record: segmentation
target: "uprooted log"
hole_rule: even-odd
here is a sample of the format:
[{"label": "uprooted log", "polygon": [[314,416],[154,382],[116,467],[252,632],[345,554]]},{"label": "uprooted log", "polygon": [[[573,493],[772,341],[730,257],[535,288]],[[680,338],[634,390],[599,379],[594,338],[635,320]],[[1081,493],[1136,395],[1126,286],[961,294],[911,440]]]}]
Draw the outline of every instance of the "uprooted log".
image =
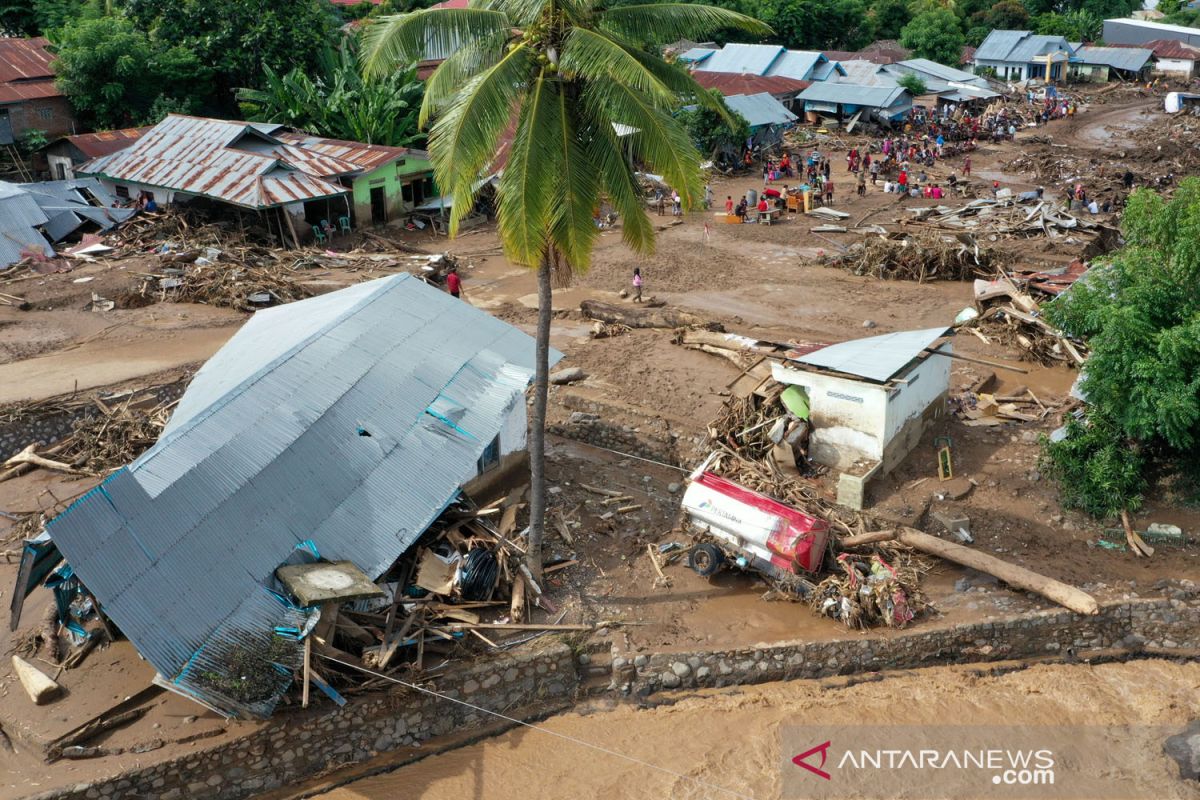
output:
[{"label": "uprooted log", "polygon": [[1099,614],[1099,606],[1095,598],[1079,589],[1061,582],[964,546],[949,542],[911,528],[902,527],[897,530],[897,541],[915,549],[994,576],[1012,587],[1036,593],[1077,613],[1085,615]]},{"label": "uprooted log", "polygon": [[649,308],[625,307],[593,300],[585,300],[579,305],[585,317],[610,324],[617,324],[632,328],[679,328],[698,327],[711,331],[724,331],[723,327],[720,323],[709,321],[690,313],[669,308]]}]

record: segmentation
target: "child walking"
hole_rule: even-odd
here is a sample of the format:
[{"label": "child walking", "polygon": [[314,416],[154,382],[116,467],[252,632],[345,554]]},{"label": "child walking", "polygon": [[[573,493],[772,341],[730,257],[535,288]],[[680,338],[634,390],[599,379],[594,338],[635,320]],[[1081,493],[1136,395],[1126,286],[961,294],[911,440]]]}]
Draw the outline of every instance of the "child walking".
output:
[{"label": "child walking", "polygon": [[639,268],[635,268],[633,272],[632,284],[634,292],[633,302],[642,302],[642,295],[643,279]]}]

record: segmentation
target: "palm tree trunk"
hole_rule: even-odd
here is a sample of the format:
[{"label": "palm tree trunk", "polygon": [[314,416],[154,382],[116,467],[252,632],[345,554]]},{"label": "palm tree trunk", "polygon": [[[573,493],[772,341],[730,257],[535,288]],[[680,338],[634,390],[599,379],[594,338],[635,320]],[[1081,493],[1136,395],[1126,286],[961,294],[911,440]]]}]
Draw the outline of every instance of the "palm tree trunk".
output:
[{"label": "palm tree trunk", "polygon": [[538,294],[538,319],[536,335],[536,357],[533,404],[529,428],[529,447],[531,482],[530,507],[530,528],[526,558],[528,567],[536,579],[540,580],[542,572],[542,548],[545,525],[546,499],[545,457],[545,430],[548,396],[549,342],[552,311],[551,262],[552,254],[549,250],[542,257],[537,272]]}]

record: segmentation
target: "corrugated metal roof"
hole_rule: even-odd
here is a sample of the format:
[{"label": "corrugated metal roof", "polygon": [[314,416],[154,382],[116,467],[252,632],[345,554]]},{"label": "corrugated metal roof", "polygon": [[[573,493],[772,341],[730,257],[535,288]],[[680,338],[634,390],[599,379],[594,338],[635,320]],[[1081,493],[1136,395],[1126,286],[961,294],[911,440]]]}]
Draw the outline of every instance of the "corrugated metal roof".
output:
[{"label": "corrugated metal roof", "polygon": [[[765,75],[773,62],[785,52],[784,48],[778,45],[729,43],[715,52],[694,67],[698,71],[723,72],[737,74]],[[788,75],[804,80],[804,75]]]},{"label": "corrugated metal roof", "polygon": [[96,158],[116,152],[127,147],[145,133],[151,130],[151,126],[97,132],[63,137],[60,141],[66,141],[70,143],[88,158]]},{"label": "corrugated metal roof", "polygon": [[113,181],[143,184],[210,198],[243,207],[257,209],[345,194],[348,190],[323,178],[358,170],[356,165],[285,143],[249,123],[171,114],[128,147],[85,163],[75,170],[79,174],[100,176]]},{"label": "corrugated metal roof", "polygon": [[1155,31],[1193,36],[1200,34],[1200,29],[1183,25],[1164,23],[1128,18],[1120,18],[1118,19],[1105,19],[1106,24],[1110,22]]},{"label": "corrugated metal roof", "polygon": [[798,362],[861,377],[881,383],[885,382],[898,373],[923,351],[948,332],[949,328],[942,327],[921,330],[898,332],[844,342],[827,346],[792,359]]},{"label": "corrugated metal roof", "polygon": [[975,61],[1007,61],[1009,55],[1022,39],[1030,35],[1030,31],[1002,30],[992,30],[975,51]]},{"label": "corrugated metal roof", "polygon": [[988,87],[986,79],[969,72],[946,66],[927,59],[918,58],[904,60],[889,66],[888,70],[933,77],[948,83],[957,83],[976,86],[983,88]]},{"label": "corrugated metal roof", "polygon": [[847,104],[866,107],[886,109],[895,104],[906,92],[901,86],[867,86],[836,82],[820,82],[813,84],[799,95],[799,99],[806,101]]},{"label": "corrugated metal roof", "polygon": [[1090,65],[1100,65],[1131,72],[1139,72],[1150,63],[1154,56],[1153,50],[1143,48],[1131,48],[1084,46],[1077,49],[1074,61]]},{"label": "corrugated metal roof", "polygon": [[37,229],[48,222],[48,217],[29,192],[14,184],[0,181],[0,265],[5,266],[19,261],[31,252],[39,252],[48,257],[54,257],[55,253],[51,245]]},{"label": "corrugated metal roof", "polygon": [[886,86],[893,87],[897,85],[897,78],[886,71],[882,65],[871,61],[860,59],[839,62],[846,74],[845,77],[839,78],[837,82],[862,86]]},{"label": "corrugated metal roof", "polygon": [[1063,60],[1069,58],[1073,51],[1069,43],[1063,36],[1039,35],[1034,34],[1027,37],[1020,41],[1009,54],[1009,60],[1019,63],[1028,63],[1039,57],[1049,54],[1062,53]]},{"label": "corrugated metal roof", "polygon": [[386,163],[407,158],[417,158],[428,160],[428,153],[407,148],[383,146],[314,136],[302,133],[280,133],[277,138],[299,147],[354,164],[364,171],[371,171]]},{"label": "corrugated metal roof", "polygon": [[34,79],[53,78],[54,74],[52,67],[53,55],[46,49],[50,43],[45,37],[26,38],[0,37],[0,84]]},{"label": "corrugated metal roof", "polygon": [[697,83],[707,89],[716,89],[726,96],[768,93],[774,96],[790,95],[798,93],[808,86],[811,82],[778,76],[737,75],[728,73],[696,71],[693,76]]},{"label": "corrugated metal roof", "polygon": [[51,78],[46,80],[38,80],[22,81],[0,84],[0,104],[7,104],[18,103],[32,100],[62,97],[62,93]]},{"label": "corrugated metal roof", "polygon": [[1177,40],[1157,39],[1138,44],[1129,44],[1111,43],[1109,47],[1130,48],[1146,48],[1151,50],[1156,58],[1187,60],[1200,60],[1200,48]]},{"label": "corrugated metal roof", "polygon": [[271,710],[277,691],[250,703],[217,688],[202,673],[228,674],[239,650],[267,651],[274,626],[294,612],[267,591],[274,571],[300,543],[310,540],[325,559],[351,561],[375,579],[408,549],[476,471],[476,461],[523,399],[534,365],[534,341],[523,332],[404,273],[258,313],[197,373],[158,444],[50,523],[49,533],[71,566],[145,658],[176,686],[228,711],[263,715]]},{"label": "corrugated metal roof", "polygon": [[766,92],[752,95],[734,95],[725,97],[725,103],[732,110],[744,117],[752,128],[769,125],[787,124],[795,121],[798,117],[770,94]]},{"label": "corrugated metal roof", "polygon": [[20,188],[28,192],[49,219],[44,229],[54,243],[60,241],[86,223],[93,223],[106,232],[134,215],[136,208],[112,208],[117,199],[95,178],[80,179],[21,184]]},{"label": "corrugated metal roof", "polygon": [[677,56],[678,61],[693,62],[698,62],[708,58],[718,51],[716,48],[704,47],[695,47],[687,50]]}]

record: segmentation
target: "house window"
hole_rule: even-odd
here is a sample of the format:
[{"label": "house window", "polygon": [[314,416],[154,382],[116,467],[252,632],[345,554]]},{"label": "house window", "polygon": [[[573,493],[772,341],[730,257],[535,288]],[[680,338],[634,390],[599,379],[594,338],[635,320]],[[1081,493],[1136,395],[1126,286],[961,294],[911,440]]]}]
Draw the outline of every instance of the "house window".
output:
[{"label": "house window", "polygon": [[53,117],[53,109],[49,107],[42,107],[38,109],[38,113],[39,117],[43,120],[51,120]]},{"label": "house window", "polygon": [[129,189],[127,186],[121,185],[115,185],[114,189],[116,196],[122,199],[128,200],[130,196]]},{"label": "house window", "polygon": [[480,457],[477,463],[478,469],[478,473],[482,474],[498,466],[500,459],[500,442],[498,434],[487,446]]}]

